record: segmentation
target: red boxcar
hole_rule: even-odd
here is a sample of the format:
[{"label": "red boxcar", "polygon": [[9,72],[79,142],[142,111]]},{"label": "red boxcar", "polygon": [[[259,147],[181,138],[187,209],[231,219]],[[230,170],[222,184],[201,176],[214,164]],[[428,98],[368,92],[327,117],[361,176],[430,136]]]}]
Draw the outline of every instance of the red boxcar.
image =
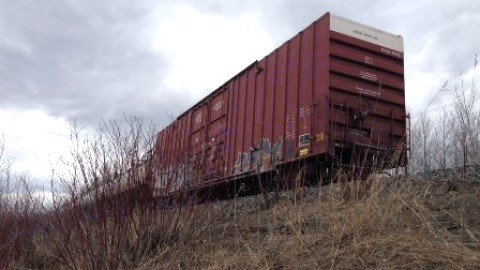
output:
[{"label": "red boxcar", "polygon": [[353,160],[362,160],[363,165],[371,166],[375,163],[387,168],[406,165],[406,121],[403,46],[402,37],[388,33],[327,13],[309,26],[262,59],[253,63],[184,113],[158,134],[155,151],[156,177],[156,189],[163,194],[185,189],[193,189],[223,183],[244,177],[270,172],[275,168],[303,160],[313,160],[351,165]]}]

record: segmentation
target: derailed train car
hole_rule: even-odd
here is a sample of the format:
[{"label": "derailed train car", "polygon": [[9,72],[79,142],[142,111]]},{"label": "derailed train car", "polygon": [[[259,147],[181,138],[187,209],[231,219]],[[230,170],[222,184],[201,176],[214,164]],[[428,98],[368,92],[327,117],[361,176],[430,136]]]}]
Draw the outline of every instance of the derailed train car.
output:
[{"label": "derailed train car", "polygon": [[184,113],[158,134],[154,155],[157,195],[188,190],[194,190],[229,183],[255,175],[263,175],[294,164],[308,164],[320,168],[332,168],[332,164],[340,164],[354,172],[361,170],[368,172],[371,167],[393,168],[406,165],[406,124],[403,41],[401,37],[327,13],[262,59],[254,62]]}]

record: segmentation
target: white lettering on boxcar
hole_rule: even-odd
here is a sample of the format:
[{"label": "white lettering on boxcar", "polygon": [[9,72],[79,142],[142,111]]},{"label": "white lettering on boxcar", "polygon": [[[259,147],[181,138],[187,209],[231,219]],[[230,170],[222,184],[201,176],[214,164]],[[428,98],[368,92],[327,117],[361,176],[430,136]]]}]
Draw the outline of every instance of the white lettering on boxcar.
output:
[{"label": "white lettering on boxcar", "polygon": [[220,101],[214,104],[213,109],[215,111],[220,111],[218,110],[222,109],[223,105],[223,100]]},{"label": "white lettering on boxcar", "polygon": [[379,97],[381,94],[380,90],[376,91],[375,90],[367,89],[360,87],[355,87],[355,88],[360,94],[375,97]]},{"label": "white lettering on boxcar", "polygon": [[378,79],[376,74],[369,72],[365,71],[361,71],[359,75],[360,75],[361,78],[372,81],[377,81],[377,79]]},{"label": "white lettering on boxcar", "polygon": [[374,65],[375,61],[373,57],[365,56],[364,59],[364,63],[371,65]]},{"label": "white lettering on boxcar", "polygon": [[195,123],[197,123],[197,124],[201,122],[202,122],[202,113],[198,113],[195,118]]}]

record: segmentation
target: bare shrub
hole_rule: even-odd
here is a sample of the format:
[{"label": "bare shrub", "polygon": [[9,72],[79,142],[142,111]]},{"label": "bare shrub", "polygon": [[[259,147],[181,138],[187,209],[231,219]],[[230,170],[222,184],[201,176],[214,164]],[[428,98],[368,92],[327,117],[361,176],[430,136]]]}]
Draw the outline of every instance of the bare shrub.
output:
[{"label": "bare shrub", "polygon": [[38,220],[39,215],[39,211],[38,205],[42,204],[42,201],[33,197],[32,192],[29,187],[28,179],[27,175],[12,174],[10,167],[12,162],[6,159],[4,155],[5,145],[4,140],[0,140],[0,269],[9,268],[23,255],[30,244],[30,239]]},{"label": "bare shrub", "polygon": [[92,134],[83,134],[77,124],[73,122],[71,135],[72,143],[71,157],[63,159],[69,169],[68,173],[54,176],[51,187],[53,202],[49,205],[43,204],[37,228],[32,234],[29,247],[15,263],[19,266],[31,268],[108,269],[129,269],[148,259],[159,251],[180,240],[180,233],[194,218],[194,205],[189,204],[175,205],[175,198],[171,198],[168,204],[152,197],[154,185],[153,168],[151,151],[154,143],[154,128],[135,117],[125,117],[119,120],[103,121],[100,127]]},{"label": "bare shrub", "polygon": [[479,96],[476,81],[476,73],[478,61],[477,55],[474,59],[473,74],[471,78],[462,75],[458,78],[449,82],[445,82],[441,89],[437,93],[431,103],[433,103],[435,98],[441,94],[449,97],[453,102],[450,104],[435,108],[427,108],[419,116],[412,129],[412,137],[411,157],[410,164],[413,168],[414,172],[429,175],[442,170],[444,175],[451,169],[461,168],[464,176],[467,172],[468,168],[474,168],[480,166],[480,108],[478,105]]}]

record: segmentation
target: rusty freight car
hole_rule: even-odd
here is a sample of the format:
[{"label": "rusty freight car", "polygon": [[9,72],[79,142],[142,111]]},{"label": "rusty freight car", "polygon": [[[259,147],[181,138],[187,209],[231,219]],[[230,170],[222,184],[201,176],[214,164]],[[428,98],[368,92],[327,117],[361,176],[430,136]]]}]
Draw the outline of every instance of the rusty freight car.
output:
[{"label": "rusty freight car", "polygon": [[262,59],[254,62],[184,113],[158,134],[155,150],[156,186],[157,194],[168,194],[182,190],[192,190],[229,183],[238,183],[238,179],[245,179],[254,175],[263,175],[294,164],[307,164],[331,169],[333,164],[340,164],[354,172],[361,170],[367,171],[374,165],[389,168],[406,165],[406,122],[403,41],[401,37],[327,13]]}]

